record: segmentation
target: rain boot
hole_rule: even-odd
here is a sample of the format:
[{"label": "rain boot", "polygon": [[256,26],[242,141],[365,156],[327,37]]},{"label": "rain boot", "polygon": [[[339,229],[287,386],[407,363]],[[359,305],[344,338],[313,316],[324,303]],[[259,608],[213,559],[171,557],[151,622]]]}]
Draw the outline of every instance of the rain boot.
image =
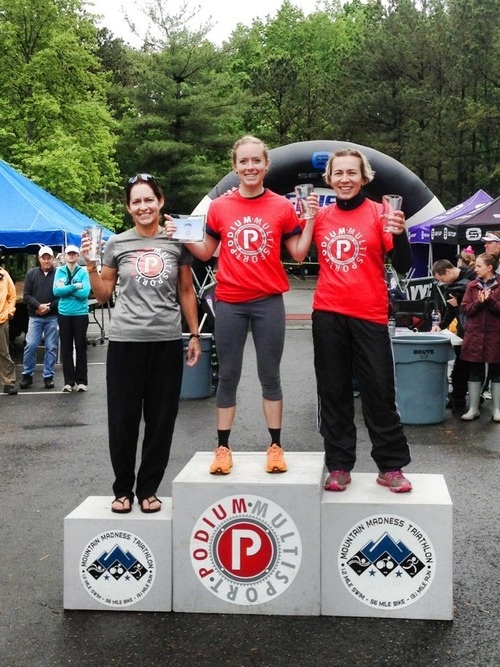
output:
[{"label": "rain boot", "polygon": [[500,383],[493,382],[491,383],[492,405],[493,403],[492,418],[494,422],[500,422]]},{"label": "rain boot", "polygon": [[479,418],[480,414],[479,408],[480,402],[482,383],[480,382],[468,382],[469,408],[467,412],[461,416],[461,419],[465,421],[471,421]]}]

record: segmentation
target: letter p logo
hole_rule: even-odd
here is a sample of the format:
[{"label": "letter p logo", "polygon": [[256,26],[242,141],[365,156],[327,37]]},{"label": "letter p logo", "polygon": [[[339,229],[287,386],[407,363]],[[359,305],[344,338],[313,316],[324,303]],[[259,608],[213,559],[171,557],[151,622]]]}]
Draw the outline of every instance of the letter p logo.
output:
[{"label": "letter p logo", "polygon": [[343,253],[347,253],[350,251],[351,245],[350,241],[346,239],[339,239],[336,244],[336,257],[339,261],[340,260],[342,259]]},{"label": "letter p logo", "polygon": [[236,529],[232,531],[232,570],[237,571],[241,570],[242,566],[242,556],[245,557],[256,555],[261,547],[262,543],[261,539],[257,532],[249,529]]},{"label": "letter p logo", "polygon": [[243,238],[243,246],[245,250],[249,250],[252,243],[258,242],[259,237],[258,232],[254,229],[244,229],[242,234]]}]

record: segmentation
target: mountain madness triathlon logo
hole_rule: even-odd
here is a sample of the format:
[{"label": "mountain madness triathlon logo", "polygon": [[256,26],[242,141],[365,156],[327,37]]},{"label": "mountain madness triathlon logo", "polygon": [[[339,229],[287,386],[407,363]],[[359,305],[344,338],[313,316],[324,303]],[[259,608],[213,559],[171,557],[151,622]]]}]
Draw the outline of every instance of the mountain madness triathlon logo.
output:
[{"label": "mountain madness triathlon logo", "polygon": [[85,547],[80,558],[80,578],[85,589],[90,595],[101,603],[108,606],[118,608],[129,606],[134,604],[145,597],[154,583],[156,570],[154,557],[152,551],[144,541],[135,535],[126,531],[106,531],[95,536]]},{"label": "mountain madness triathlon logo", "polygon": [[431,588],[436,566],[434,549],[432,543],[420,527],[404,518],[396,515],[376,515],[367,518],[350,529],[341,542],[338,557],[338,566],[342,581],[351,594],[364,604],[377,609],[385,608],[391,610],[408,606],[420,599]]},{"label": "mountain madness triathlon logo", "polygon": [[296,525],[288,514],[279,505],[265,498],[247,494],[223,498],[203,513],[197,521],[192,532],[190,543],[191,562],[197,577],[206,589],[223,601],[242,606],[263,604],[281,595],[293,582],[299,570],[302,557],[302,544]]}]

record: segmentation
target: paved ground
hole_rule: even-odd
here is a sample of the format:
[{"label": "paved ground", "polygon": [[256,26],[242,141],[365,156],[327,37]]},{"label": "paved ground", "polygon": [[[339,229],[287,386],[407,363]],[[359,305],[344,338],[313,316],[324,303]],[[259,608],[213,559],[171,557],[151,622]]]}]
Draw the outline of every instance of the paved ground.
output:
[{"label": "paved ground", "polygon": [[[110,495],[111,474],[107,451],[104,370],[106,344],[89,347],[90,389],[87,394],[70,395],[44,390],[38,373],[32,390],[15,397],[0,396],[0,498],[1,502],[0,645],[1,664],[7,667],[82,665],[155,665],[188,666],[203,662],[233,667],[369,665],[406,664],[416,666],[440,665],[493,667],[500,664],[498,608],[500,601],[499,483],[500,426],[490,421],[491,408],[487,400],[480,420],[466,425],[448,412],[442,425],[406,427],[414,458],[408,472],[444,474],[454,505],[454,622],[367,619],[340,617],[282,617],[203,614],[63,611],[63,518],[89,495]],[[315,397],[310,322],[297,316],[309,313],[312,294],[310,282],[291,279],[292,289],[286,299],[289,317],[282,377],[286,399],[283,438],[289,451],[322,451],[322,442],[315,429]],[[182,401],[170,465],[159,493],[170,496],[172,480],[196,452],[214,447],[214,398]],[[240,404],[233,435],[234,449],[263,450],[268,438],[261,414],[251,347],[249,343],[239,397]],[[358,404],[358,472],[375,472]],[[63,385],[59,368],[56,387]]]}]

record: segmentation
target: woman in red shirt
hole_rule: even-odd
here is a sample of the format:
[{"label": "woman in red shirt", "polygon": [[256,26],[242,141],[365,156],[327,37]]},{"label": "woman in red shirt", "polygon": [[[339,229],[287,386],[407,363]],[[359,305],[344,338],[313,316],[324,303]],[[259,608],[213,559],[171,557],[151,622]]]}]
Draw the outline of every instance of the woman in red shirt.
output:
[{"label": "woman in red shirt", "polygon": [[[280,377],[280,364],[284,345],[285,329],[285,314],[283,293],[289,289],[288,280],[281,261],[282,242],[292,257],[308,250],[310,241],[302,239],[302,228],[292,203],[286,198],[271,191],[264,186],[264,178],[270,164],[268,150],[263,141],[251,136],[245,136],[236,142],[232,151],[232,166],[239,179],[239,189],[212,201],[207,215],[206,236],[203,242],[187,243],[186,247],[199,259],[207,262],[219,247],[216,294],[215,338],[219,364],[219,377],[216,402],[216,412],[218,443],[210,470],[211,474],[229,474],[232,466],[232,456],[229,439],[236,412],[236,393],[241,373],[244,347],[249,329],[251,329],[256,351],[258,374],[262,389],[264,415],[271,439],[267,452],[266,470],[270,473],[286,472],[287,468],[281,445],[283,398]],[[314,211],[318,210],[317,198],[313,194],[308,200]],[[168,234],[175,230],[175,222],[167,220],[166,226]],[[306,230],[313,223],[309,219],[305,224]]]},{"label": "woman in red shirt", "polygon": [[[324,439],[326,465],[329,472],[324,489],[331,491],[344,491],[351,480],[350,472],[356,461],[356,434],[352,380],[355,374],[359,385],[364,419],[372,445],[372,456],[379,470],[377,482],[395,492],[411,491],[411,485],[400,469],[410,462],[410,453],[395,402],[394,368],[391,344],[387,326],[389,306],[385,270],[385,258],[388,254],[396,271],[403,273],[408,272],[412,262],[411,251],[405,229],[404,214],[398,210],[384,215],[382,205],[364,197],[362,187],[373,180],[374,174],[365,156],[357,150],[345,149],[330,155],[324,175],[325,181],[336,192],[336,202],[321,209],[316,216],[313,229],[304,229],[304,236],[311,234],[317,247],[320,270],[313,302],[313,342],[318,395],[318,418],[319,430]],[[389,224],[391,231],[383,230]]]}]

